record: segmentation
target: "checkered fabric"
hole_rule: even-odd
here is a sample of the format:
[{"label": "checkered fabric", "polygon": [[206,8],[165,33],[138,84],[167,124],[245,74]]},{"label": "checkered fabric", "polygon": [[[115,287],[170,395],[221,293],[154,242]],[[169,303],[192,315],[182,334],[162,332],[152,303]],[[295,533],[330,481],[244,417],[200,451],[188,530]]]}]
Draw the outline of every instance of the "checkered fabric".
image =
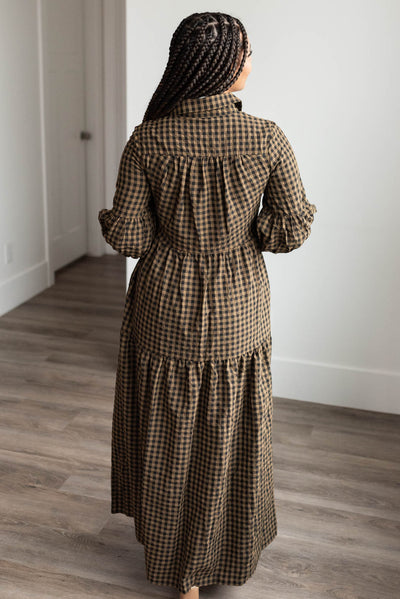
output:
[{"label": "checkered fabric", "polygon": [[292,147],[277,123],[242,112],[242,101],[230,92],[181,101],[167,116],[136,126],[121,156],[112,209],[98,212],[104,239],[120,254],[139,258],[130,279],[120,333],[120,346],[116,377],[112,435],[112,513],[122,513],[134,518],[137,540],[144,545],[147,578],[155,584],[173,586],[184,594],[193,586],[216,584],[241,585],[254,573],[261,551],[277,536],[271,440],[273,407],[271,373],[270,287],[262,251],[291,252],[307,240],[317,207],[307,200]]}]

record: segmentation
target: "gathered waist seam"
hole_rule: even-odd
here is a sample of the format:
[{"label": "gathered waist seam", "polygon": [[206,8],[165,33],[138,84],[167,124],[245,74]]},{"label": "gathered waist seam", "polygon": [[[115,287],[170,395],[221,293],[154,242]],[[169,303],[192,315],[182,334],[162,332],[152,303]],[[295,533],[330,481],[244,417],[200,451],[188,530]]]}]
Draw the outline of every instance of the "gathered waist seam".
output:
[{"label": "gathered waist seam", "polygon": [[270,331],[259,343],[250,347],[246,350],[230,354],[231,355],[211,354],[206,352],[198,354],[195,351],[188,355],[188,351],[182,354],[176,350],[168,353],[161,351],[158,349],[156,350],[137,338],[133,329],[128,330],[130,331],[121,331],[121,334],[126,335],[134,343],[135,343],[140,351],[148,353],[152,355],[157,355],[162,358],[172,361],[177,361],[187,363],[224,362],[244,358],[265,349],[271,349],[272,340]]},{"label": "gathered waist seam", "polygon": [[187,255],[211,255],[223,253],[227,253],[235,249],[242,247],[249,247],[253,249],[259,254],[258,248],[254,239],[250,238],[243,240],[241,240],[236,244],[223,249],[214,248],[209,250],[193,250],[181,249],[177,247],[172,244],[167,236],[162,231],[158,231],[156,239],[164,245],[175,251],[175,252]]}]

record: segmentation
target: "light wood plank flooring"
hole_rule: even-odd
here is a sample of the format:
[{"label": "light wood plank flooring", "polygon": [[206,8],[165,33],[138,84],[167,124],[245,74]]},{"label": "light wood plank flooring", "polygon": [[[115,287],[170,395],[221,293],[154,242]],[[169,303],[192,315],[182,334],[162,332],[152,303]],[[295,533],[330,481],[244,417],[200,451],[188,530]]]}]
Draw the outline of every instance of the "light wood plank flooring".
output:
[{"label": "light wood plank flooring", "polygon": [[[125,293],[125,257],[115,255],[98,258],[85,257],[57,272],[55,285],[0,318],[1,440],[0,499],[1,504],[0,595],[2,599],[154,598],[178,596],[173,588],[154,585],[146,580],[142,545],[135,540],[133,520],[121,514],[110,514],[110,451],[112,406],[119,336]],[[263,599],[392,599],[400,597],[399,416],[275,398],[273,431],[276,499],[278,515],[278,537],[263,551],[255,573],[243,587],[212,586],[200,589],[200,597]]]}]

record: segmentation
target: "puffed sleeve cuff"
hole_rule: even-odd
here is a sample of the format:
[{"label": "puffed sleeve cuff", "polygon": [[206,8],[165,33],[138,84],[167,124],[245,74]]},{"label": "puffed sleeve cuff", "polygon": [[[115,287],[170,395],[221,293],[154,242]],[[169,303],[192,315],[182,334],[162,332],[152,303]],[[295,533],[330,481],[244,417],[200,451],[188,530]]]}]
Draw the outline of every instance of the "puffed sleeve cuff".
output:
[{"label": "puffed sleeve cuff", "polygon": [[260,251],[268,251],[274,253],[287,253],[301,246],[309,236],[311,232],[311,228],[317,208],[314,204],[306,202],[301,213],[293,213],[287,214],[276,210],[272,210],[267,206],[262,209],[258,215],[256,221],[256,234],[258,245]]},{"label": "puffed sleeve cuff", "polygon": [[149,250],[156,233],[156,223],[152,212],[147,208],[135,217],[131,218],[115,214],[113,210],[103,209],[98,213],[98,219],[100,223],[103,237],[112,248],[123,255],[135,258],[138,258]]}]

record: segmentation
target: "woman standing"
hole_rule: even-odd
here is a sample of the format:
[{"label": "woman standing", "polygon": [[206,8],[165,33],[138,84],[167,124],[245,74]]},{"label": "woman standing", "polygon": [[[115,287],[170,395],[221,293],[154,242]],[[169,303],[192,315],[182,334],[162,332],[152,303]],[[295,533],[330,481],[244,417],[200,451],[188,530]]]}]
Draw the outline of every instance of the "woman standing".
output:
[{"label": "woman standing", "polygon": [[121,329],[112,430],[112,512],[134,517],[136,537],[144,546],[147,578],[155,584],[175,586],[181,598],[197,599],[200,586],[215,584],[242,585],[254,573],[261,551],[277,536],[271,440],[273,410],[271,372],[270,290],[268,276],[262,252],[289,252],[302,245],[310,233],[316,207],[307,201],[294,152],[277,123],[242,112],[242,101],[231,92],[242,90],[251,69],[251,45],[241,21],[225,13],[206,12],[192,14],[181,22],[171,38],[168,64],[140,125],[136,126],[122,153],[112,210],[103,209],[98,213],[104,237],[113,248],[125,256],[140,257],[130,279]]}]

